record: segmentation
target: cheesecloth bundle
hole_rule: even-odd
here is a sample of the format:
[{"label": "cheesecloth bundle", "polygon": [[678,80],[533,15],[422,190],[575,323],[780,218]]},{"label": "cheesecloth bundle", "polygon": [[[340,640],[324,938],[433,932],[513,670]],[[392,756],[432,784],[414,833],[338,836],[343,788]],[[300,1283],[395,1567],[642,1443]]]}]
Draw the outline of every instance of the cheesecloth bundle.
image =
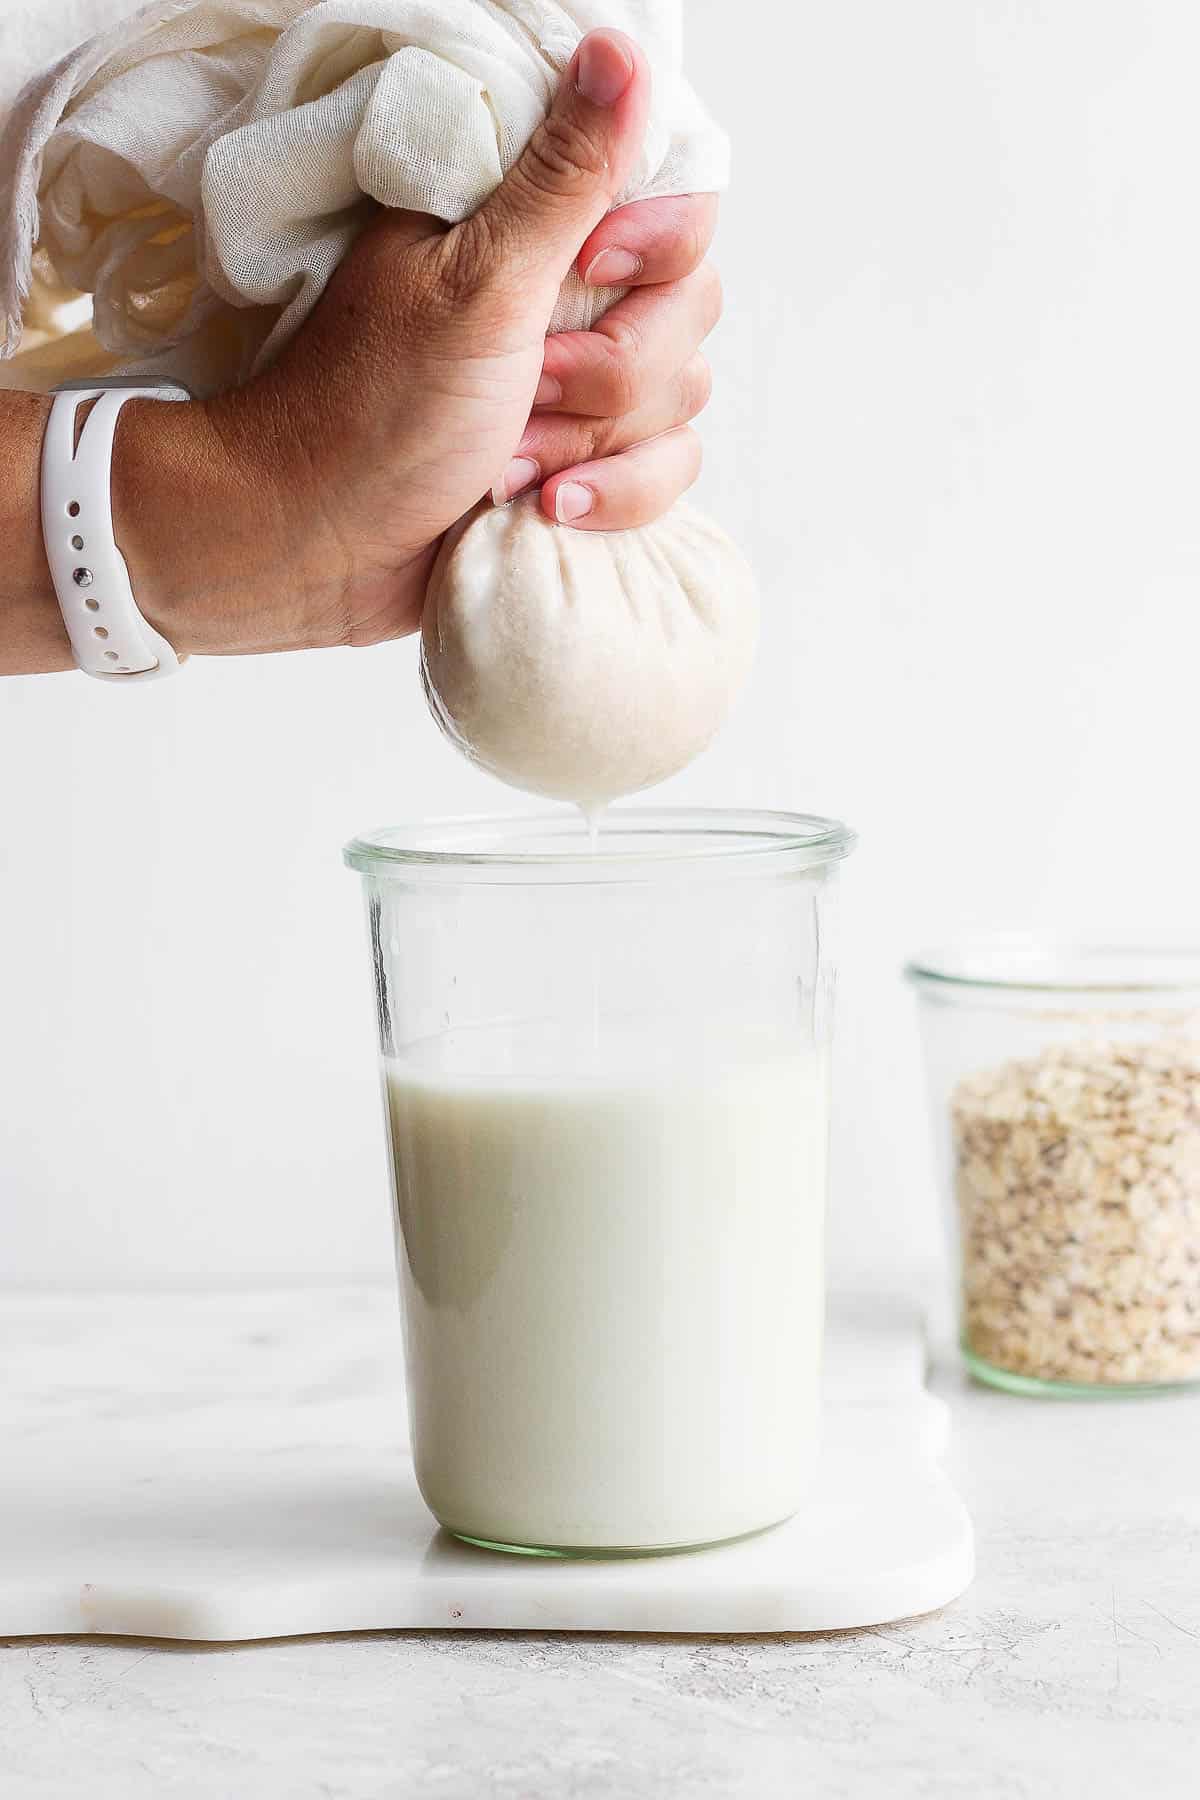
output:
[{"label": "cheesecloth bundle", "polygon": [[422,675],[431,710],[445,733],[472,761],[511,785],[550,798],[574,801],[592,816],[613,799],[653,786],[687,765],[715,737],[748,673],[757,636],[758,612],[752,572],[728,536],[701,513],[683,501],[649,525],[620,532],[568,531],[547,522],[534,493],[496,509],[486,503],[447,536],[430,582],[422,619]]}]

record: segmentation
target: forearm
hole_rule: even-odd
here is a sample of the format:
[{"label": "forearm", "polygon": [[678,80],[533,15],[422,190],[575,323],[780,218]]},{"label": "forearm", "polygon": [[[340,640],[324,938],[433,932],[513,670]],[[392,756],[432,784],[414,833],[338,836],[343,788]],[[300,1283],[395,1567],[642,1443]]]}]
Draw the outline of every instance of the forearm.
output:
[{"label": "forearm", "polygon": [[64,671],[74,666],[69,642],[55,595],[42,541],[39,492],[41,446],[51,402],[39,395],[0,392],[0,443],[7,447],[7,478],[0,489],[0,675]]},{"label": "forearm", "polygon": [[[338,626],[328,584],[310,566],[304,507],[295,505],[285,471],[270,480],[271,459],[260,443],[243,455],[209,406],[134,399],[121,412],[114,447],[111,486],[114,536],[128,566],[135,599],[146,618],[181,655],[259,653],[337,641]],[[0,675],[57,672],[75,667],[43,547],[40,507],[40,460],[51,400],[37,395],[0,391],[0,442],[8,452],[8,478],[0,495]]]}]

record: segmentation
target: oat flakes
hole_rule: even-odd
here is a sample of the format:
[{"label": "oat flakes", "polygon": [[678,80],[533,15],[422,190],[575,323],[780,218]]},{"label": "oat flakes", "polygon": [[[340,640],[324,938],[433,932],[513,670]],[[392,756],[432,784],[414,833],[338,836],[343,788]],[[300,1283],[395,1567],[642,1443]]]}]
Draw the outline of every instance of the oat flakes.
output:
[{"label": "oat flakes", "polygon": [[964,1336],[971,1351],[998,1368],[1041,1379],[1102,1384],[1200,1379],[1200,1039],[1159,1037],[1148,1041],[1088,1040],[1060,1045],[960,1082],[952,1098],[956,1193],[962,1233]]}]

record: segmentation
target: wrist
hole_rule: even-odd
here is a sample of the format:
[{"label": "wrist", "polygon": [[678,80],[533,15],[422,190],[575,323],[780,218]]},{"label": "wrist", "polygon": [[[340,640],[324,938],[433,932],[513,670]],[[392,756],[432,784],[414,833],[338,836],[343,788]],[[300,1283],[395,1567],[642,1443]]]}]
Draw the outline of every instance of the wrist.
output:
[{"label": "wrist", "polygon": [[292,574],[282,555],[283,530],[273,515],[270,484],[255,485],[231,457],[205,402],[173,403],[141,399],[128,402],[118,424],[112,467],[112,503],[115,538],[125,558],[138,608],[181,656],[246,654],[305,647],[308,640]]},{"label": "wrist", "polygon": [[138,398],[125,405],[118,423],[112,460],[111,489],[114,536],[127,565],[135,601],[149,624],[166,638],[179,656],[220,653],[233,646],[240,625],[229,580],[234,572],[225,565],[217,521],[223,509],[218,471],[207,451],[199,408],[193,403],[168,403]]}]

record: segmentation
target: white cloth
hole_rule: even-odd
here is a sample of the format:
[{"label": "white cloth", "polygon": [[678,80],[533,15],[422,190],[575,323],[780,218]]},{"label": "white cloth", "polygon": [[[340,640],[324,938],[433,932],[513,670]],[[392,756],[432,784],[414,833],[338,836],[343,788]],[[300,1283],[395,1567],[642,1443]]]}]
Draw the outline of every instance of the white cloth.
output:
[{"label": "white cloth", "polygon": [[[83,40],[138,10],[136,0],[19,0],[0,0],[0,128],[24,85],[42,69]],[[86,324],[92,310],[89,303],[53,280],[43,266],[41,271],[35,266],[33,285],[24,306],[21,370],[28,380],[13,382],[14,371],[0,364],[0,386],[17,385],[41,386],[37,359],[32,352]],[[97,371],[104,360],[93,340],[88,359]],[[63,355],[54,353],[55,367],[63,365]]]},{"label": "white cloth", "polygon": [[[621,198],[716,190],[726,183],[728,146],[680,74],[683,0],[224,0],[158,0],[69,55],[23,90],[0,141],[0,331],[7,356],[16,350],[35,261],[63,286],[93,293],[97,363],[177,377],[202,394],[246,378],[269,360],[309,313],[377,201],[457,221],[476,209],[513,163],[543,115],[580,35],[599,24],[624,29],[644,47],[654,79],[652,112],[640,166]],[[616,290],[586,290],[574,275],[564,287],[553,329],[585,327],[612,301]],[[54,358],[43,349],[39,381],[55,378]]]}]

